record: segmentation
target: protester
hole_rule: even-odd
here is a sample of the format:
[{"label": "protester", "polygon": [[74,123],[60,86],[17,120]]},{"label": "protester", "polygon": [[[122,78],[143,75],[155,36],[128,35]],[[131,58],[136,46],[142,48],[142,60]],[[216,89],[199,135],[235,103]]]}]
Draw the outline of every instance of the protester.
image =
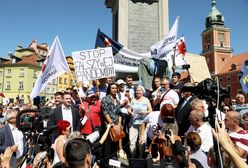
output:
[{"label": "protester", "polygon": [[246,103],[245,102],[245,96],[242,94],[237,94],[236,97],[236,104],[232,105],[233,110],[239,112],[240,112],[242,118],[242,115],[248,112],[248,104]]},{"label": "protester", "polygon": [[192,110],[190,114],[189,118],[191,125],[188,130],[187,132],[197,132],[200,136],[202,141],[201,150],[202,150],[207,154],[209,150],[213,145],[213,139],[211,130],[212,128],[209,124],[209,123],[204,121],[204,113],[201,111],[196,110]]},{"label": "protester", "polygon": [[107,78],[101,78],[101,79],[94,81],[93,84],[95,84],[92,88],[91,90],[93,90],[97,97],[101,100],[102,100],[102,98],[106,96],[106,94],[108,86],[107,82]]},{"label": "protester", "polygon": [[234,164],[237,168],[248,168],[248,166],[244,160],[240,157],[238,153],[237,153],[235,148],[230,140],[230,139],[226,131],[224,123],[222,122],[219,124],[217,120],[215,122],[215,126],[216,130],[212,130],[214,136],[219,142],[227,153],[228,153],[232,160]]},{"label": "protester", "polygon": [[241,120],[241,114],[238,112],[234,111],[230,111],[226,113],[225,121],[225,125],[228,130],[228,134],[230,137],[231,141],[232,141],[237,152],[243,159],[245,159],[247,155],[248,149],[248,132],[246,131],[241,127],[240,128]]},{"label": "protester", "polygon": [[[103,113],[106,124],[113,123],[114,123],[113,128],[119,133],[122,126],[121,121],[122,121],[121,112],[121,108],[119,100],[117,98],[117,84],[113,83],[112,83],[108,85],[107,93],[106,97],[103,98],[101,102],[102,113]],[[122,148],[122,139],[119,140],[118,144],[117,144],[111,140],[110,136],[109,135],[105,143],[105,151],[104,149],[105,154],[104,155],[109,157],[114,154],[115,154],[117,149],[119,148],[118,155],[120,158],[127,159],[127,158],[126,154]]]},{"label": "protester", "polygon": [[86,136],[94,132],[95,131],[100,131],[101,126],[102,124],[102,120],[101,105],[100,101],[96,99],[96,97],[95,93],[91,90],[89,90],[86,94],[86,99],[80,107],[82,112],[82,124],[81,131],[84,136]]},{"label": "protester", "polygon": [[137,150],[136,148],[136,144],[137,140],[140,136],[140,127],[146,115],[150,113],[152,110],[152,108],[149,99],[143,96],[145,91],[144,87],[140,85],[136,88],[135,96],[136,97],[132,98],[131,105],[129,109],[129,114],[130,112],[131,118],[129,132],[130,150],[131,156],[134,157]]},{"label": "protester", "polygon": [[0,158],[0,167],[5,168],[11,168],[11,160],[13,152],[14,151],[10,148],[12,147],[8,147],[6,148],[4,153],[1,153]]},{"label": "protester", "polygon": [[[71,97],[70,93],[66,92],[64,92],[63,95],[63,101],[62,105],[57,107],[54,109],[48,122],[48,127],[52,128],[61,120],[65,120],[71,123],[72,131],[80,131],[81,124],[80,119],[79,111],[71,105]],[[52,144],[57,137],[58,136],[56,131],[55,128],[52,132],[51,136],[52,142]]]},{"label": "protester", "polygon": [[[184,86],[185,90],[183,89],[181,94],[181,98],[180,99],[177,107],[175,110],[175,114],[177,122],[179,129],[179,136],[184,136],[184,135],[189,128],[190,126],[189,116],[191,111],[192,111],[191,102],[196,98],[193,94],[191,90],[189,88],[195,86],[191,83],[185,83]],[[187,87],[188,89],[188,90],[186,89]]]},{"label": "protester", "polygon": [[56,139],[53,146],[54,148],[54,157],[52,165],[54,165],[60,161],[64,162],[65,160],[63,153],[63,149],[64,145],[68,138],[71,132],[71,129],[70,122],[69,122],[65,120],[62,120],[57,123],[57,131],[59,136]]},{"label": "protester", "polygon": [[174,72],[172,75],[172,77],[170,83],[170,88],[174,90],[176,92],[177,92],[179,97],[181,97],[181,92],[184,85],[184,84],[179,81],[180,77],[181,79],[181,74],[177,72]]},{"label": "protester", "polygon": [[6,149],[8,146],[12,150],[13,154],[11,158],[11,167],[17,166],[17,167],[21,165],[23,160],[26,153],[27,147],[25,144],[26,141],[25,140],[24,134],[16,127],[16,117],[18,112],[16,110],[10,109],[6,111],[5,118],[7,122],[7,124],[6,125],[0,128],[0,153],[3,153]]},{"label": "protester", "polygon": [[61,92],[56,92],[54,95],[54,101],[55,107],[54,108],[62,105],[63,99],[63,93]]},{"label": "protester", "polygon": [[129,92],[131,97],[134,97],[135,93],[135,88],[133,82],[133,77],[131,75],[127,75],[126,78],[126,83],[125,90],[127,91],[128,89],[128,93]]},{"label": "protester", "polygon": [[209,168],[207,161],[207,155],[200,149],[202,142],[201,138],[198,133],[194,132],[188,132],[186,136],[186,146],[189,147],[189,155],[190,159],[194,159],[199,161],[201,165],[205,168]]},{"label": "protester", "polygon": [[163,104],[170,103],[172,103],[174,108],[176,108],[178,104],[179,100],[179,96],[178,95],[174,90],[170,89],[169,85],[170,85],[169,79],[166,77],[161,80],[161,86],[162,90],[158,92],[158,95],[157,93],[156,97],[152,103],[154,109],[158,104],[160,106],[160,110],[162,108]]}]

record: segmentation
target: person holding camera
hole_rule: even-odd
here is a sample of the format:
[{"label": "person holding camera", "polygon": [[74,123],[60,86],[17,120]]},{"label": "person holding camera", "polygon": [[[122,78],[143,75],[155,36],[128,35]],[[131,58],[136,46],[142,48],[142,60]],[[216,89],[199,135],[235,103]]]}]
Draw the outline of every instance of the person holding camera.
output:
[{"label": "person holding camera", "polygon": [[[144,119],[141,125],[140,140],[140,142],[138,143],[142,144],[146,143],[146,146],[149,147],[155,135],[157,135],[157,132],[163,127],[164,123],[164,121],[168,115],[168,113],[170,113],[175,110],[174,109],[172,105],[167,103],[165,104],[164,104],[160,111],[155,111],[148,114]],[[147,135],[146,132],[146,126],[148,126],[147,131]]]}]

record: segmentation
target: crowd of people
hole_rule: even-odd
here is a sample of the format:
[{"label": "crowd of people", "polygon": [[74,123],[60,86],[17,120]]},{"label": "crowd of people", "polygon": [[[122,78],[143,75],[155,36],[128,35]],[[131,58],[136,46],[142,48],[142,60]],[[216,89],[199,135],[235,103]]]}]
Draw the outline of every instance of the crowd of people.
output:
[{"label": "crowd of people", "polygon": [[[162,168],[167,166],[188,168],[214,168],[220,165],[227,168],[232,167],[248,167],[246,163],[248,152],[248,105],[243,94],[238,93],[235,98],[225,98],[216,106],[209,100],[204,100],[190,88],[195,87],[194,83],[180,81],[180,73],[174,72],[172,78],[164,77],[154,77],[151,91],[146,89],[140,84],[134,83],[132,75],[127,75],[125,79],[118,79],[114,82],[112,78],[104,78],[87,85],[83,85],[82,88],[73,87],[61,92],[56,92],[53,99],[37,106],[30,104],[11,103],[0,106],[0,141],[1,167],[5,168],[12,167],[68,167],[75,168],[98,167],[111,167],[108,160],[130,161],[128,166],[132,167],[131,159],[143,159],[152,164],[160,164]],[[40,110],[45,107],[49,113],[44,127],[48,130],[48,136],[51,150],[41,149],[30,152],[32,147],[30,138],[20,129],[16,123],[18,113],[25,109],[36,109]],[[214,107],[214,112],[210,110],[209,106]],[[210,122],[209,118],[215,120]]]}]

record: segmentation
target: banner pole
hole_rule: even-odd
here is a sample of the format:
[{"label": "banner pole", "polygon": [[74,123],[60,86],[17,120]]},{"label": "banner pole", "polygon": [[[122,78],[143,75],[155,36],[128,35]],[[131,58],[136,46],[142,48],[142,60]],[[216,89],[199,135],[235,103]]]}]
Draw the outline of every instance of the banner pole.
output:
[{"label": "banner pole", "polygon": [[[73,82],[73,83],[76,88],[78,95],[79,95],[79,90],[77,86],[74,78],[70,69],[70,66],[69,68],[69,73]],[[79,97],[80,103],[83,104],[82,99]]]}]

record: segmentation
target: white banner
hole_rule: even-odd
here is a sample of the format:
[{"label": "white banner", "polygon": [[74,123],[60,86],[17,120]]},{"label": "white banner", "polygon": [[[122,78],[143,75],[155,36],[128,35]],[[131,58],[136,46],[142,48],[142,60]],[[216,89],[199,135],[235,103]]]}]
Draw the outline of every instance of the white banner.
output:
[{"label": "white banner", "polygon": [[170,31],[166,37],[157,43],[152,46],[151,47],[151,55],[153,58],[160,59],[167,56],[168,53],[172,50],[173,50],[173,47],[175,47],[177,38],[178,29],[179,21],[179,17],[177,17]]},{"label": "white banner", "polygon": [[108,77],[115,76],[114,60],[113,56],[112,49],[111,47],[107,47],[105,48],[101,48],[89,50],[80,51],[72,52],[72,56],[74,64],[75,72],[77,79],[77,81],[86,81],[98,79]]}]

